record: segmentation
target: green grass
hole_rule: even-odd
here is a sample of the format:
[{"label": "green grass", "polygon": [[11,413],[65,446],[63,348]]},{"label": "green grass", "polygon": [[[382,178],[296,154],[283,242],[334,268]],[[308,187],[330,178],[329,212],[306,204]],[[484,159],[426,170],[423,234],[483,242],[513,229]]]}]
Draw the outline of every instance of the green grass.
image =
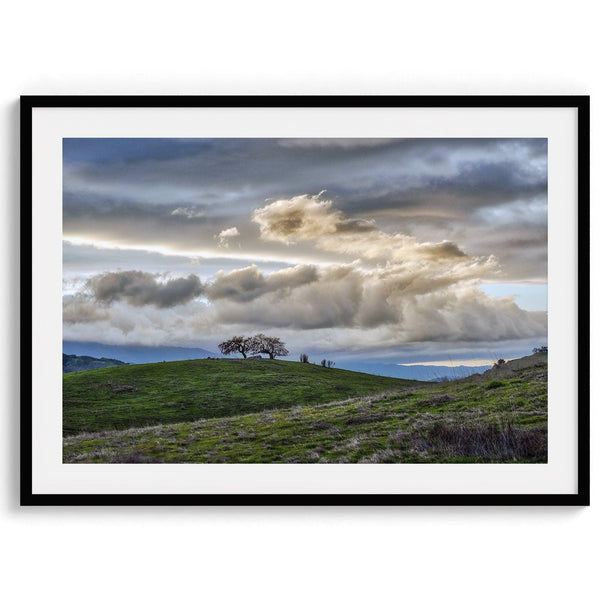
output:
[{"label": "green grass", "polygon": [[137,365],[68,374],[63,375],[63,435],[190,421],[206,418],[225,417],[299,405],[315,405],[390,390],[401,389],[416,382],[281,360],[248,360],[223,359],[219,360],[194,360]]},{"label": "green grass", "polygon": [[[257,412],[147,427],[136,427],[120,431],[100,431],[64,438],[64,462],[135,463],[405,463],[547,463],[547,366],[539,365],[522,370],[493,387],[483,378],[474,377],[455,382],[425,385],[399,381],[397,390],[370,394],[361,398],[302,402],[302,395],[288,407],[268,408],[262,402],[267,389],[254,388],[255,401],[262,405]],[[304,373],[313,382],[320,376],[321,386],[331,391],[340,374],[349,379],[359,374],[300,364],[266,361],[258,366],[248,364],[249,373],[266,376],[278,371],[281,376],[289,369],[298,374]],[[292,381],[287,386],[296,389]]]}]

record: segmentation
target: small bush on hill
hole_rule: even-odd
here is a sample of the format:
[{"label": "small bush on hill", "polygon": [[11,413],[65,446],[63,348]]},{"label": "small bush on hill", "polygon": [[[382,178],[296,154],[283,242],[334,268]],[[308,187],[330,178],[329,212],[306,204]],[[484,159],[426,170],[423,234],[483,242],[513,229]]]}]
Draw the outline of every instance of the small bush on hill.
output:
[{"label": "small bush on hill", "polygon": [[487,384],[486,389],[493,389],[501,387],[502,387],[506,384],[502,381],[492,381]]}]

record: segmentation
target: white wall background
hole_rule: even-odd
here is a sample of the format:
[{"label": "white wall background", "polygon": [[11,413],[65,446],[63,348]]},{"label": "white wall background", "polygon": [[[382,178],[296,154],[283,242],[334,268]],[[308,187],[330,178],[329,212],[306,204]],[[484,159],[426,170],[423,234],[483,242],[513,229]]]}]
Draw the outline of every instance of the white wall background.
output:
[{"label": "white wall background", "polygon": [[[402,3],[377,1],[229,2],[142,1],[105,0],[101,3],[61,0],[50,2],[23,0],[3,5],[0,74],[0,181],[3,234],[0,239],[5,292],[1,296],[3,335],[0,381],[6,382],[1,407],[0,581],[9,598],[173,598],[186,595],[210,598],[359,598],[368,597],[469,598],[592,597],[600,588],[596,572],[600,510],[597,504],[598,446],[592,444],[592,508],[286,508],[18,508],[18,500],[18,188],[18,95],[23,94],[352,94],[592,94],[592,166],[598,158],[600,77],[596,56],[599,50],[595,5],[591,2],[505,1],[496,3],[464,0]],[[592,384],[592,432],[598,427],[598,383]],[[592,306],[598,305],[598,276],[592,278]],[[593,315],[592,346],[598,343],[598,318]],[[592,206],[593,228],[598,231],[598,204]],[[592,262],[598,266],[598,242],[592,244]],[[592,365],[597,364],[600,352],[593,348]],[[592,198],[596,184],[592,168]]]}]

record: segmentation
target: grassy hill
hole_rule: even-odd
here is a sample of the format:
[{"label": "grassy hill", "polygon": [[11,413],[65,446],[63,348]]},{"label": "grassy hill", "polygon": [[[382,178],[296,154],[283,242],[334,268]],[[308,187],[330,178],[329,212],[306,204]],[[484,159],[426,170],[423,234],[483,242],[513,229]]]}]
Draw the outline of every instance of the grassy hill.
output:
[{"label": "grassy hill", "polygon": [[[177,373],[190,386],[201,380],[208,395],[195,403],[204,411],[230,409],[226,416],[193,420],[179,418],[179,423],[164,421],[159,425],[107,431],[80,434],[64,438],[64,462],[149,463],[156,462],[187,463],[397,463],[526,462],[543,463],[547,461],[547,363],[533,359],[497,373],[495,378],[476,376],[464,380],[430,385],[358,374],[339,370],[279,361],[196,361],[181,363],[175,372],[161,371],[161,389],[171,391],[167,382]],[[85,374],[104,377],[96,381],[99,406],[108,401],[113,410],[119,406],[119,394],[134,394],[133,390],[116,391],[121,386],[137,386],[137,392],[151,398],[152,369],[162,365],[145,365],[146,384],[138,370],[136,383],[117,382],[115,376],[126,372],[130,366]],[[84,396],[77,400],[66,398],[65,405],[73,425],[82,418],[81,405],[73,418],[72,403],[86,403]],[[65,384],[72,383],[83,394],[92,382],[77,381],[83,374],[65,376]],[[354,397],[361,382],[363,386],[387,386],[387,392],[372,391],[360,398]],[[241,392],[247,400],[247,406],[234,400]],[[241,407],[248,413],[251,406],[257,406],[251,414],[235,414]],[[247,385],[250,380],[263,382],[267,387]],[[151,413],[159,418],[157,404],[153,401]],[[95,426],[102,430],[101,419]]]},{"label": "grassy hill", "polygon": [[261,411],[269,409],[318,404],[394,389],[401,389],[416,382],[281,360],[249,360],[222,359],[153,363],[63,375],[63,434],[70,435],[77,433],[197,420],[203,418],[224,417]]}]

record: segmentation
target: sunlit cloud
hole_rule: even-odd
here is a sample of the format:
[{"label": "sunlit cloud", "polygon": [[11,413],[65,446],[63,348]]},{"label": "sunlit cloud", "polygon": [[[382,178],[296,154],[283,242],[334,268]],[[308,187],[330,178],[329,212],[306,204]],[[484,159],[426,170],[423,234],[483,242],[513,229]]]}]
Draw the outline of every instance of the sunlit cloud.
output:
[{"label": "sunlit cloud", "polygon": [[218,240],[220,247],[224,248],[228,248],[230,240],[241,235],[236,227],[232,227],[222,231],[216,236]]}]

